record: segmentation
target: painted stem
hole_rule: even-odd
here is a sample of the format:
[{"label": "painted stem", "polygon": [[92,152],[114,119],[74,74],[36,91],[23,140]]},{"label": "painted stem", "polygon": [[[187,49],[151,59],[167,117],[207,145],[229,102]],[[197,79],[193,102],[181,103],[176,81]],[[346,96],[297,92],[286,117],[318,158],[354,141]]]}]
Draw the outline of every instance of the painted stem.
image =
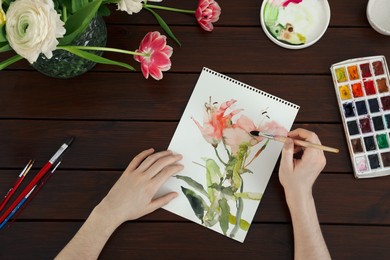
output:
[{"label": "painted stem", "polygon": [[[237,211],[236,216],[236,223],[231,233],[230,232],[230,237],[235,237],[235,236],[238,231],[240,227],[240,223],[242,215],[243,209],[243,200],[240,196],[238,199]],[[243,193],[244,187],[243,179],[242,178],[240,174],[241,183],[240,192],[241,193]]]},{"label": "painted stem", "polygon": [[169,7],[153,5],[147,4],[146,3],[142,6],[153,9],[158,9],[168,11],[170,11],[182,13],[195,14],[195,11],[193,10],[189,10],[173,8]]},{"label": "painted stem", "polygon": [[260,154],[266,147],[270,140],[271,139],[267,139],[267,141],[265,143],[259,150],[255,155],[244,167],[247,168]]},{"label": "painted stem", "polygon": [[64,50],[64,47],[70,47],[75,48],[81,50],[91,50],[102,51],[113,52],[122,53],[130,55],[146,56],[146,54],[144,53],[139,53],[137,52],[124,50],[120,49],[104,47],[86,46],[57,46],[57,49],[61,49]]},{"label": "painted stem", "polygon": [[217,157],[222,164],[224,164],[224,166],[227,166],[227,163],[224,162],[219,155],[219,154],[216,147],[214,147],[215,152]]},{"label": "painted stem", "polygon": [[238,198],[238,204],[236,218],[236,223],[231,233],[230,232],[230,237],[235,237],[235,236],[238,231],[240,227],[240,221],[242,216],[243,208],[243,200],[240,196],[240,198]]},{"label": "painted stem", "polygon": [[228,155],[229,159],[231,158],[231,154],[227,147],[225,142],[223,142],[224,147]]}]

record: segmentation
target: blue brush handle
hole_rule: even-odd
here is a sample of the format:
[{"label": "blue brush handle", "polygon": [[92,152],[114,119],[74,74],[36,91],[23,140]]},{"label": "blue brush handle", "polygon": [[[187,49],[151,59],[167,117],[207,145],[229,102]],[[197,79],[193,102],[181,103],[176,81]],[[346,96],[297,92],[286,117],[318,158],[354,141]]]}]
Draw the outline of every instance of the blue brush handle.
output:
[{"label": "blue brush handle", "polygon": [[0,230],[4,227],[9,220],[18,210],[24,203],[27,199],[27,197],[26,197],[22,199],[19,203],[12,211],[7,217],[0,225]]}]

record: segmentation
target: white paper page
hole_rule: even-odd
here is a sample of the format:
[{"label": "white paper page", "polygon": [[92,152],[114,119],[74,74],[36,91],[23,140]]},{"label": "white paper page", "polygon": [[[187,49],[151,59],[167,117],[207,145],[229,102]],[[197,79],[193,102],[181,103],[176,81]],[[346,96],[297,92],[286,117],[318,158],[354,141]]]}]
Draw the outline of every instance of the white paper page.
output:
[{"label": "white paper page", "polygon": [[[225,182],[221,185],[233,191],[235,186],[226,177],[227,167],[223,164],[229,162],[228,150],[232,156],[232,151],[229,146],[225,147],[221,140],[216,149],[221,160],[219,160],[213,146],[206,141],[193,119],[197,120],[201,126],[204,122],[205,110],[205,103],[208,103],[211,97],[212,102],[219,102],[214,106],[218,107],[225,102],[233,99],[237,101],[224,113],[227,114],[237,109],[243,109],[231,118],[233,125],[243,115],[252,120],[255,125],[268,125],[272,120],[276,122],[287,131],[289,131],[300,107],[289,102],[280,99],[269,94],[255,89],[247,85],[204,67],[170,144],[168,149],[183,155],[183,159],[181,162],[184,166],[184,170],[177,175],[187,176],[202,185],[207,193],[206,158],[211,159],[217,164]],[[283,144],[275,141],[269,141],[266,147],[254,161],[247,167],[252,173],[247,172],[240,174],[244,186],[234,192],[240,193],[241,189],[245,192],[250,192],[263,194],[281,151]],[[158,195],[164,194],[171,191],[176,191],[180,196],[163,208],[167,210],[201,225],[206,226],[196,215],[181,187],[188,189],[203,199],[207,206],[211,205],[210,197],[196,189],[184,180],[173,177],[160,189]],[[242,215],[241,219],[251,223],[261,200],[244,199],[241,202]],[[238,198],[228,196],[226,200],[232,215],[236,217]],[[265,144],[266,140],[262,140],[261,142],[249,148],[250,152],[246,160],[247,164],[260,148]],[[243,242],[248,231],[236,227],[233,239]],[[225,208],[226,214],[226,207],[213,207],[214,210],[205,211],[203,215],[218,215],[223,214],[221,208]],[[212,222],[218,221],[209,228],[223,234],[218,216],[214,217]],[[232,237],[232,232],[235,228],[235,224],[229,224],[225,235]],[[225,193],[218,192],[211,190],[211,194],[218,194],[218,197],[224,197]]]}]

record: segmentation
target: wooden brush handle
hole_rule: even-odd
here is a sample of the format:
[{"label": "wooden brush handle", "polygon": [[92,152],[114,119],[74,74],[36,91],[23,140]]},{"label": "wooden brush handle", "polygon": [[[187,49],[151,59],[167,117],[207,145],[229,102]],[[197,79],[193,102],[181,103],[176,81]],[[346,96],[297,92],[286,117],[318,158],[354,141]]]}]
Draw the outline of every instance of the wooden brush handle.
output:
[{"label": "wooden brush handle", "polygon": [[[316,144],[306,141],[298,139],[289,138],[289,139],[293,140],[294,144],[298,145],[302,147],[319,149],[321,150],[330,152],[335,153],[339,153],[339,149],[322,145]],[[282,136],[275,136],[275,140],[278,141],[285,143],[288,138],[288,137]]]}]

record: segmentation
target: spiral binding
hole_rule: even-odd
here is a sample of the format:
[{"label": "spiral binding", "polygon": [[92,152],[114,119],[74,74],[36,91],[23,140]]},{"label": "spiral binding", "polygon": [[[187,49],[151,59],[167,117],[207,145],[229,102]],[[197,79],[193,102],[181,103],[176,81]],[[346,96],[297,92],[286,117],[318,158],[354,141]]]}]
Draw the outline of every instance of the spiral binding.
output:
[{"label": "spiral binding", "polygon": [[280,98],[268,93],[243,83],[239,81],[229,77],[225,75],[212,70],[208,68],[204,67],[203,70],[213,75],[217,76],[233,83],[236,85],[243,87],[260,94],[270,99],[272,99],[276,101],[291,107],[298,110],[299,108],[300,110],[300,106],[297,105]]}]

